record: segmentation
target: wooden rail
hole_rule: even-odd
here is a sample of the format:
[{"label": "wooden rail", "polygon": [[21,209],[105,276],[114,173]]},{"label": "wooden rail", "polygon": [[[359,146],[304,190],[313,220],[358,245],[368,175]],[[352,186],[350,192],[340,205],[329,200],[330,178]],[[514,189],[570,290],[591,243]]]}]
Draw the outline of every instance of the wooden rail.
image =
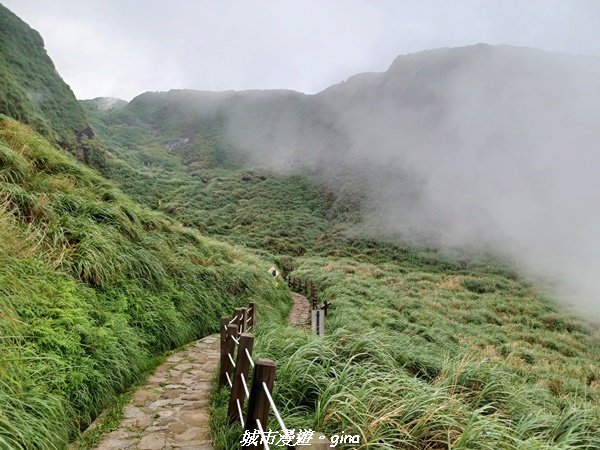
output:
[{"label": "wooden rail", "polygon": [[325,318],[327,317],[328,311],[331,305],[331,301],[324,301],[320,307],[319,304],[319,293],[318,285],[298,278],[292,277],[285,271],[283,277],[287,283],[291,290],[303,294],[307,296],[312,303],[311,320],[313,333],[320,336],[324,335],[325,327]]},{"label": "wooden rail", "polygon": [[[255,337],[251,332],[256,324],[256,303],[250,303],[247,308],[235,308],[233,317],[220,317],[220,363],[219,386],[231,388],[227,417],[231,425],[239,421],[244,431],[244,436],[257,436],[256,440],[250,440],[240,447],[244,449],[263,449],[270,450],[270,445],[278,444],[269,440],[270,433],[268,427],[269,416],[272,411],[280,426],[282,433],[290,433],[285,424],[274,402],[272,395],[275,381],[276,365],[271,359],[260,358],[255,361],[252,357]],[[327,449],[334,448],[326,437],[320,433],[315,433],[311,440],[300,442],[298,433],[298,442],[287,446],[288,449]],[[246,413],[244,416],[244,407],[247,399]]]}]

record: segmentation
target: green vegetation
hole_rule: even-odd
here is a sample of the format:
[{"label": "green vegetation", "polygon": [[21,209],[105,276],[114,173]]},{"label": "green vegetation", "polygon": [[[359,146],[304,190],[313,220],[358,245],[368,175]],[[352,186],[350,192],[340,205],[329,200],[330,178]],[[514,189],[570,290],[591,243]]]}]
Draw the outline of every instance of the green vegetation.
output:
[{"label": "green vegetation", "polygon": [[[258,324],[256,354],[278,361],[276,399],[289,428],[314,428],[329,433],[359,434],[365,448],[562,449],[591,449],[600,448],[600,340],[597,331],[544,296],[531,283],[491,259],[467,254],[452,258],[432,250],[389,244],[359,237],[355,228],[360,218],[360,187],[350,185],[335,193],[300,175],[281,177],[262,170],[242,170],[231,165],[208,164],[199,170],[191,170],[178,153],[165,151],[162,131],[147,132],[138,144],[155,155],[146,166],[135,165],[139,154],[116,142],[121,163],[138,167],[138,177],[120,179],[125,189],[137,198],[208,234],[246,246],[293,269],[293,275],[320,284],[322,299],[334,303],[327,325],[328,337],[316,339],[277,323]],[[242,433],[239,427],[225,425],[227,392],[214,391],[212,426],[220,449],[234,448]],[[130,136],[144,133],[129,119],[129,125],[118,128]],[[104,122],[125,116],[127,108],[93,120]],[[170,128],[169,140],[178,134]],[[189,145],[200,146],[190,138]]]},{"label": "green vegetation", "polygon": [[87,164],[100,167],[104,164],[104,151],[100,143],[94,138],[83,110],[69,87],[62,79],[55,69],[53,63],[45,51],[42,37],[34,30],[5,7],[0,4],[0,114],[5,114],[31,126],[54,143],[69,151]]},{"label": "green vegetation", "polygon": [[[275,398],[289,427],[361,435],[362,448],[455,449],[600,449],[600,338],[598,331],[551,302],[532,285],[495,261],[466,254],[452,259],[433,250],[380,242],[359,234],[361,187],[350,182],[334,193],[307,175],[278,176],[261,169],[249,169],[223,136],[229,94],[190,93],[144,94],[128,104],[118,103],[108,110],[98,108],[99,100],[76,103],[72,93],[56,73],[38,34],[0,5],[0,111],[30,125],[45,136],[0,115],[0,369],[0,448],[62,449],[108,405],[107,427],[118,419],[119,396],[143,377],[164,353],[200,336],[217,331],[218,317],[236,305],[259,302],[256,354],[277,360],[278,369]],[[320,284],[322,300],[333,301],[326,337],[317,339],[283,325],[289,305],[289,291],[266,274],[265,258],[293,270],[293,275]],[[242,431],[224,424],[226,392],[214,390],[212,426],[219,449],[235,448]],[[118,183],[120,188],[52,146],[55,142]],[[246,248],[263,258],[199,235],[197,231]],[[287,96],[277,99],[284,112]],[[94,138],[87,121],[103,143]]]},{"label": "green vegetation", "polygon": [[0,368],[0,448],[60,449],[121,392],[128,388],[153,361],[153,357],[199,337],[216,331],[220,315],[236,305],[256,300],[269,321],[284,317],[289,304],[289,293],[272,280],[261,262],[233,248],[205,238],[158,213],[139,207],[106,180],[58,150],[30,129],[6,117],[0,117],[0,320],[0,338],[3,342]]},{"label": "green vegetation", "polygon": [[[169,127],[164,124],[147,122],[135,116],[139,113],[145,118],[153,118],[150,93],[138,97],[144,99],[106,111],[97,109],[98,100],[82,101],[96,134],[111,148],[114,157],[109,159],[107,174],[119,184],[135,200],[174,216],[184,224],[207,234],[274,255],[301,255],[314,248],[344,251],[344,247],[336,244],[334,249],[327,244],[341,231],[360,219],[359,202],[355,193],[333,192],[317,184],[309,177],[297,175],[281,177],[264,170],[248,170],[241,168],[241,159],[225,142],[221,127],[214,119],[203,122],[194,116],[188,117],[187,122]],[[161,111],[164,107],[158,98],[154,107]],[[202,127],[192,132],[196,123],[202,123]]]},{"label": "green vegetation", "polygon": [[[331,300],[333,304],[327,325],[328,335],[323,338],[310,337],[283,327],[265,327],[259,330],[256,350],[258,355],[275,359],[278,365],[276,400],[289,428],[311,428],[331,434],[359,434],[366,448],[555,449],[594,449],[600,447],[600,369],[597,364],[600,347],[599,335],[539,295],[532,286],[508,273],[497,272],[483,267],[436,266],[406,251],[387,263],[377,262],[378,258],[360,252],[351,257],[321,257],[297,258],[294,275],[318,283],[324,300]],[[225,394],[216,395],[213,428],[222,441],[219,448],[232,448],[242,431],[239,426],[224,426]]]}]

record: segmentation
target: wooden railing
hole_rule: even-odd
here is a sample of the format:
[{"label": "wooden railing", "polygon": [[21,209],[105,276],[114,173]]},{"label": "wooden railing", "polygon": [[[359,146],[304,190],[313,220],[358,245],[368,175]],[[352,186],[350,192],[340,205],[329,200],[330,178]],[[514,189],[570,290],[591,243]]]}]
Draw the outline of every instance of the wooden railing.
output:
[{"label": "wooden railing", "polygon": [[324,335],[325,329],[325,320],[328,314],[328,310],[331,305],[331,301],[326,301],[321,305],[319,305],[319,293],[318,285],[299,278],[291,277],[289,274],[285,273],[283,277],[292,291],[305,295],[312,302],[311,321],[312,329],[315,334],[320,336]]},{"label": "wooden railing", "polygon": [[[256,303],[250,303],[247,308],[235,308],[233,317],[220,317],[220,365],[219,382],[220,386],[228,386],[231,390],[227,416],[231,425],[239,420],[244,430],[242,441],[247,438],[241,448],[246,449],[270,449],[269,443],[271,434],[268,428],[269,413],[273,412],[283,433],[289,435],[293,430],[288,430],[274,402],[272,395],[275,381],[276,364],[272,360],[264,358],[252,359],[255,336],[251,333],[256,323]],[[287,449],[327,449],[334,448],[323,434],[315,432],[310,441],[288,445]],[[246,415],[244,415],[244,407],[247,400]],[[253,441],[252,436],[259,437]]]}]

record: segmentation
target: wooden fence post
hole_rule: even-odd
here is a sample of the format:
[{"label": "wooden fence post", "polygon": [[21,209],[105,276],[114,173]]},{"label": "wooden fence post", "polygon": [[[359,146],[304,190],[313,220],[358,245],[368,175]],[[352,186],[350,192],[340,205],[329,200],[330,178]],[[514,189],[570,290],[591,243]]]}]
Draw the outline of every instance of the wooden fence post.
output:
[{"label": "wooden fence post", "polygon": [[[271,394],[274,383],[276,365],[272,360],[260,358],[255,362],[255,366],[251,391],[249,400],[247,416],[244,429],[252,433],[256,430],[258,430],[257,419],[260,421],[263,430],[268,431],[268,417],[270,408],[270,404],[263,387],[263,381]],[[258,445],[248,447],[251,449],[261,449],[264,447],[260,442]]]},{"label": "wooden fence post", "polygon": [[[236,320],[233,323],[237,325],[238,329],[238,336],[241,332],[242,324],[242,317],[241,319],[242,313],[242,308],[235,308],[234,311],[235,316]],[[237,334],[236,337],[238,337]]]},{"label": "wooden fence post", "polygon": [[220,322],[220,370],[219,385],[224,386],[226,382],[226,378],[224,369],[225,367],[225,361],[226,355],[225,348],[227,337],[227,328],[231,319],[228,317],[221,317]]},{"label": "wooden fence post", "polygon": [[232,338],[237,337],[238,326],[235,324],[229,324],[227,327],[227,337],[224,344],[221,349],[221,363],[220,382],[220,386],[224,386],[228,383],[227,378],[227,374],[231,373],[233,367],[229,358],[229,353],[233,359],[235,344]]},{"label": "wooden fence post", "polygon": [[241,327],[239,331],[240,333],[241,334],[245,332],[247,332],[247,309],[246,307],[242,307],[241,310],[241,317],[242,315],[241,323]]},{"label": "wooden fence post", "polygon": [[325,317],[327,317],[329,307],[331,306],[331,302],[329,301],[325,301],[321,309],[325,312],[324,313]]},{"label": "wooden fence post", "polygon": [[255,302],[251,302],[250,304],[249,302],[249,310],[250,308],[249,317],[250,321],[249,322],[249,329],[254,329],[256,317],[256,304]]},{"label": "wooden fence post", "polygon": [[244,385],[242,381],[242,375],[247,384],[249,379],[248,376],[250,366],[250,362],[246,353],[246,349],[249,355],[252,355],[254,336],[248,333],[242,333],[240,337],[240,343],[239,343],[234,374],[228,411],[228,415],[229,423],[234,423],[239,416],[237,401],[241,404],[239,409],[243,410],[244,402],[246,398],[245,393]]}]

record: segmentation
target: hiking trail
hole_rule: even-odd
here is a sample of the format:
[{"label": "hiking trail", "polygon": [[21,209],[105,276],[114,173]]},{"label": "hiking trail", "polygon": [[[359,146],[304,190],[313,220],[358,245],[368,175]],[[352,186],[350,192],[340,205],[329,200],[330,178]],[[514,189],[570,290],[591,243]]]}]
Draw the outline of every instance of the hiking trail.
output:
[{"label": "hiking trail", "polygon": [[[213,378],[219,364],[219,335],[215,334],[201,339],[168,357],[166,361],[156,369],[145,385],[138,389],[124,409],[124,418],[117,429],[103,436],[95,450],[213,450],[210,429],[209,403]],[[296,293],[292,293],[294,303],[289,316],[289,324],[307,330],[310,325],[310,304],[306,297]]]}]

